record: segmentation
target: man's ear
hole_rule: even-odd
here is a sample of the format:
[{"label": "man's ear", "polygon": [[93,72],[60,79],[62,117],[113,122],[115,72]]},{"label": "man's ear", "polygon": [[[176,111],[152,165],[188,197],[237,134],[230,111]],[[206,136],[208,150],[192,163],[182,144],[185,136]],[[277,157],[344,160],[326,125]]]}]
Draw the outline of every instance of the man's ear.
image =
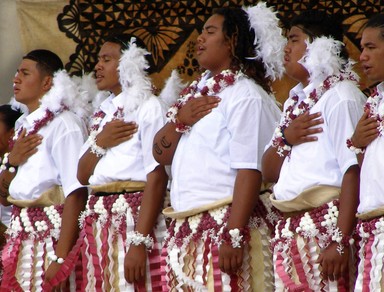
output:
[{"label": "man's ear", "polygon": [[53,77],[48,75],[43,78],[43,90],[45,91],[49,91],[51,88],[53,84]]}]

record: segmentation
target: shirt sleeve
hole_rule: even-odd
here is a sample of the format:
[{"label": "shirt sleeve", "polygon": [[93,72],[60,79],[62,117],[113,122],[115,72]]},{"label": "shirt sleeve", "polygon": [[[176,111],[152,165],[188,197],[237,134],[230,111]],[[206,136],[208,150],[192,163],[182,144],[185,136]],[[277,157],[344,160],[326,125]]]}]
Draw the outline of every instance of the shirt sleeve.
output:
[{"label": "shirt sleeve", "polygon": [[152,154],[153,142],[154,137],[157,132],[164,126],[165,116],[163,109],[157,99],[154,97],[149,101],[144,104],[142,109],[139,114],[140,121],[139,122],[139,138],[141,142],[144,167],[146,174],[152,172],[159,164],[154,158]]},{"label": "shirt sleeve", "polygon": [[337,90],[337,94],[348,94],[348,98],[340,99],[334,106],[330,112],[327,122],[329,126],[329,133],[335,155],[342,173],[344,174],[348,169],[351,166],[358,163],[355,154],[346,147],[346,140],[351,137],[360,118],[363,113],[363,109],[364,101],[362,97],[363,94],[357,89],[349,87],[351,88],[348,92],[344,92],[345,88],[341,91]]},{"label": "shirt sleeve", "polygon": [[[230,155],[231,167],[237,169],[260,169],[261,156],[259,158],[258,150],[261,145],[259,145],[259,136],[261,129],[260,119],[262,108],[262,101],[260,96],[251,96],[249,89],[239,91],[235,89],[233,92],[236,92],[236,96],[231,104],[229,105],[227,115],[227,126],[231,136],[229,148]],[[261,148],[263,149],[265,145]]]},{"label": "shirt sleeve", "polygon": [[74,126],[72,129],[67,129],[57,130],[55,142],[52,147],[52,158],[58,170],[65,197],[66,197],[72,192],[82,186],[77,179],[77,167],[79,158],[80,150],[84,143],[85,136],[81,128],[76,129]]}]

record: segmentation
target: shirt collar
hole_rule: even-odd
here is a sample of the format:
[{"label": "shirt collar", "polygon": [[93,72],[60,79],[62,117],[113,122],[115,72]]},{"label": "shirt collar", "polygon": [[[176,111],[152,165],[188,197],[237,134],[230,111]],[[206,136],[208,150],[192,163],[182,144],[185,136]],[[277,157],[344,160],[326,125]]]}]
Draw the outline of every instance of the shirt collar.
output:
[{"label": "shirt collar", "polygon": [[35,122],[36,121],[44,117],[46,113],[47,112],[40,107],[37,109],[28,115],[28,113],[24,113],[16,122],[16,128],[18,128],[21,126],[22,126],[28,130],[32,128]]},{"label": "shirt collar", "polygon": [[382,82],[381,83],[377,85],[377,90],[378,94],[382,97],[384,97],[384,81]]}]

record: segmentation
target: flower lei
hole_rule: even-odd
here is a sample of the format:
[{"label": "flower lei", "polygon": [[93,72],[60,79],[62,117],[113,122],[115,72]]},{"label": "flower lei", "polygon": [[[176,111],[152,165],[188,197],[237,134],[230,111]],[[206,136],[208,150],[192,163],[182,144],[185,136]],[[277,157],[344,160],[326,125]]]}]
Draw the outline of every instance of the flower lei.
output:
[{"label": "flower lei", "polygon": [[[95,154],[97,157],[101,157],[105,155],[107,150],[97,145],[97,140],[96,136],[100,133],[101,129],[99,131],[100,125],[101,123],[106,114],[101,110],[100,110],[96,112],[95,112],[92,117],[90,123],[89,130],[90,134],[89,135],[88,142],[90,145],[91,153]],[[113,116],[112,120],[119,119],[123,119],[124,115],[124,112],[122,107],[118,107],[116,111],[113,115]]]},{"label": "flower lei", "polygon": [[194,81],[180,93],[180,96],[176,103],[171,106],[166,114],[167,122],[172,122],[176,124],[176,131],[181,133],[185,133],[190,132],[191,126],[180,123],[177,118],[177,114],[180,109],[191,99],[200,97],[206,95],[214,95],[219,93],[229,86],[233,85],[240,77],[244,75],[241,71],[234,72],[228,69],[229,70],[224,70],[220,73],[208,79],[205,86],[199,91],[198,86],[197,86],[202,77],[206,76],[209,71],[205,71],[201,76],[201,77]]},{"label": "flower lei", "polygon": [[[368,118],[375,118],[378,123],[379,124],[377,128],[379,131],[379,136],[383,136],[384,126],[384,102],[381,106],[380,103],[382,98],[376,89],[375,92],[370,96],[368,98],[366,102],[364,107],[364,111],[368,111]],[[354,146],[352,141],[350,137],[346,142],[348,148],[356,154],[363,153],[364,153],[366,147],[362,147],[362,148]]]},{"label": "flower lei", "polygon": [[355,243],[354,234],[350,235],[343,234],[337,225],[337,221],[339,216],[339,201],[333,201],[325,204],[301,215],[290,217],[284,220],[280,220],[275,227],[275,235],[271,242],[272,249],[282,250],[287,247],[290,246],[295,234],[296,233],[305,238],[317,238],[318,244],[321,249],[327,248],[332,242],[338,243],[336,249],[339,254],[343,254],[345,248],[347,248]]},{"label": "flower lei", "polygon": [[318,101],[324,94],[328,90],[341,81],[346,80],[356,81],[354,75],[350,72],[342,72],[338,75],[329,76],[324,80],[320,86],[316,88],[303,100],[298,104],[299,99],[297,95],[294,96],[288,100],[288,105],[283,115],[283,120],[275,130],[272,142],[273,147],[277,148],[277,152],[279,156],[283,157],[286,150],[289,156],[292,146],[286,140],[284,136],[284,130],[289,126],[292,121],[300,115],[310,110]]},{"label": "flower lei", "polygon": [[[40,129],[47,125],[57,116],[61,113],[69,108],[63,105],[62,105],[59,110],[58,110],[54,112],[48,109],[46,109],[45,114],[42,118],[34,121],[33,126],[33,128],[26,134],[29,135],[36,134]],[[23,127],[20,127],[20,128],[9,142],[9,146],[11,150],[12,149],[16,140],[17,140],[23,129]]]}]

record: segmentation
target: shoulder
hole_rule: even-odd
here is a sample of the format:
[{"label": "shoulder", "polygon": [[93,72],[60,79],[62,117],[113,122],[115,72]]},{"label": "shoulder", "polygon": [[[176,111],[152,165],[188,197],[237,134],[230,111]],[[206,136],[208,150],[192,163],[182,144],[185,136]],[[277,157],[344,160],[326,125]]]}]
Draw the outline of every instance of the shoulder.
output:
[{"label": "shoulder", "polygon": [[234,85],[226,88],[223,92],[225,94],[233,95],[237,99],[241,98],[246,99],[269,99],[270,97],[268,93],[258,84],[252,79],[247,77],[241,77]]},{"label": "shoulder", "polygon": [[81,130],[82,131],[85,126],[83,121],[75,114],[72,112],[67,110],[61,113],[56,117],[54,119],[51,124],[53,128],[71,131]]},{"label": "shoulder", "polygon": [[140,105],[137,110],[137,113],[139,117],[150,117],[154,118],[165,115],[166,106],[157,96],[153,95],[150,96],[150,97],[143,101]]},{"label": "shoulder", "polygon": [[345,100],[349,100],[359,102],[364,101],[365,97],[364,93],[359,89],[357,84],[354,82],[349,80],[346,80],[339,82],[334,86],[333,91],[339,98],[341,101]]}]

